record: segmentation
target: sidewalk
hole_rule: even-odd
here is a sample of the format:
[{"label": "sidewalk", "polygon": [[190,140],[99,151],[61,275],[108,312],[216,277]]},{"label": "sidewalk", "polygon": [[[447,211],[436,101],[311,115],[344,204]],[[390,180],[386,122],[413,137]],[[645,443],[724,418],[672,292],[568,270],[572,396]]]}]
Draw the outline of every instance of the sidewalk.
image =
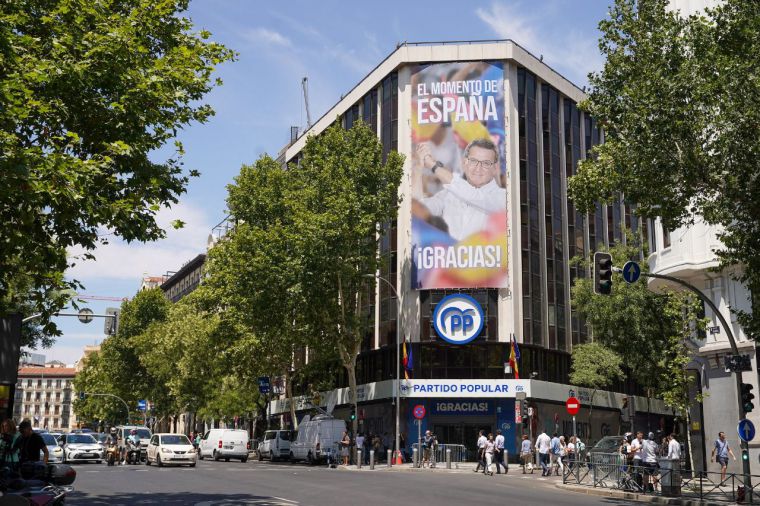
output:
[{"label": "sidewalk", "polygon": [[[415,468],[410,462],[388,468],[384,462],[380,464],[375,464],[375,469],[371,470],[367,464],[358,469],[356,465],[351,465],[347,466],[339,465],[338,469],[350,471],[366,471],[375,472],[379,471],[392,472],[415,472],[438,473],[473,473],[477,465],[477,462],[463,462],[451,464],[451,469],[447,469],[445,462],[437,464],[435,468],[426,467],[422,468]],[[509,471],[506,476],[517,476],[541,478],[540,469],[535,470],[533,474],[523,474],[521,466],[515,463],[509,464]],[[562,476],[545,477],[545,479],[550,479],[555,478],[560,481]]]},{"label": "sidewalk", "polygon": [[631,501],[668,505],[681,506],[726,506],[736,503],[722,502],[711,502],[694,499],[685,498],[656,496],[606,488],[594,487],[570,484],[564,484],[560,481],[554,485],[559,489],[576,493],[620,499]]}]

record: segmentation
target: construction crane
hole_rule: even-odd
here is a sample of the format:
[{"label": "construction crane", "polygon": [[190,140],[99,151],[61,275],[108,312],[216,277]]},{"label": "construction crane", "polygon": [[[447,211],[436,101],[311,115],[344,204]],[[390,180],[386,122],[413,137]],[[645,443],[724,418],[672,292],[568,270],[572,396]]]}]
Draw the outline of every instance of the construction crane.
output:
[{"label": "construction crane", "polygon": [[118,297],[106,296],[94,295],[80,294],[76,294],[74,298],[81,300],[94,300],[109,301],[122,302],[130,299],[127,297]]},{"label": "construction crane", "polygon": [[307,129],[311,127],[312,124],[311,119],[309,103],[308,92],[308,77],[303,77],[302,82],[302,86],[305,106],[307,118]]}]

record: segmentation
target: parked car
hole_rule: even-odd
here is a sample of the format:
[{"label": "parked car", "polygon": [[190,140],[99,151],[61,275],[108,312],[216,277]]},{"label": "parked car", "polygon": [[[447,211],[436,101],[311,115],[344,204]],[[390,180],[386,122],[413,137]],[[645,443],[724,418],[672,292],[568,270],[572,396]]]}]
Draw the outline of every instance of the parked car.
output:
[{"label": "parked car", "polygon": [[130,434],[131,430],[135,429],[140,440],[141,452],[141,461],[145,461],[147,453],[147,448],[152,435],[151,431],[146,426],[140,426],[126,425],[124,426],[117,426],[117,440],[120,448],[124,448],[126,439]]},{"label": "parked car", "polygon": [[247,461],[249,445],[248,440],[248,434],[246,430],[238,429],[211,429],[205,433],[200,443],[198,456],[202,460],[207,457],[217,460],[223,459],[228,462],[231,458],[240,459],[243,463]]},{"label": "parked car", "polygon": [[[59,446],[58,441],[52,434],[44,433],[40,434],[43,439],[48,450],[49,456],[48,462],[52,464],[53,463],[63,463],[63,449]],[[44,452],[40,452],[41,460]]]},{"label": "parked car", "polygon": [[257,453],[259,462],[265,458],[274,461],[281,458],[288,459],[290,455],[290,448],[292,431],[286,430],[270,430],[265,432],[263,439],[258,447]]},{"label": "parked car", "polygon": [[155,462],[160,467],[166,464],[188,465],[195,468],[196,462],[196,454],[192,444],[185,434],[161,433],[153,435],[149,442],[146,458],[146,465],[150,465]]},{"label": "parked car", "polygon": [[300,423],[296,439],[290,443],[290,461],[306,461],[312,464],[327,460],[329,453],[336,457],[335,452],[346,428],[345,421],[321,414],[312,419],[307,417]]},{"label": "parked car", "polygon": [[103,449],[91,434],[69,434],[61,436],[59,442],[63,451],[63,458],[65,463],[93,461],[97,463],[101,462],[103,458]]}]

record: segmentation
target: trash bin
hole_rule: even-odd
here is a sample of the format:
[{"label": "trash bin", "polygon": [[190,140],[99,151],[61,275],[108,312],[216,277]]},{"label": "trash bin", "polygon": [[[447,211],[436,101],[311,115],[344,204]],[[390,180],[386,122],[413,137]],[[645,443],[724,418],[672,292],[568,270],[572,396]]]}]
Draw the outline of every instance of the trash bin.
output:
[{"label": "trash bin", "polygon": [[666,497],[681,497],[681,478],[680,459],[658,458],[658,460],[660,471],[660,482],[662,495]]}]

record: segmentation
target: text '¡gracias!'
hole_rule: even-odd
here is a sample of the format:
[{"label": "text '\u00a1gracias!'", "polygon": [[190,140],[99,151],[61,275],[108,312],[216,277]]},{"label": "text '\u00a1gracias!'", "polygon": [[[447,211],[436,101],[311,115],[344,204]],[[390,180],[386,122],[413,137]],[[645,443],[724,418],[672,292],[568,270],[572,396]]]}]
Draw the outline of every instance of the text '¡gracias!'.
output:
[{"label": "text '\u00a1gracias!'", "polygon": [[429,269],[484,268],[501,267],[501,247],[497,245],[461,245],[459,246],[432,246],[417,248],[417,268]]},{"label": "text '\u00a1gracias!'", "polygon": [[422,83],[417,85],[417,112],[419,124],[432,124],[465,121],[479,121],[498,120],[495,94],[499,92],[503,86],[503,80],[470,80],[466,81],[457,81],[429,83],[430,88],[428,92],[428,83]]}]

